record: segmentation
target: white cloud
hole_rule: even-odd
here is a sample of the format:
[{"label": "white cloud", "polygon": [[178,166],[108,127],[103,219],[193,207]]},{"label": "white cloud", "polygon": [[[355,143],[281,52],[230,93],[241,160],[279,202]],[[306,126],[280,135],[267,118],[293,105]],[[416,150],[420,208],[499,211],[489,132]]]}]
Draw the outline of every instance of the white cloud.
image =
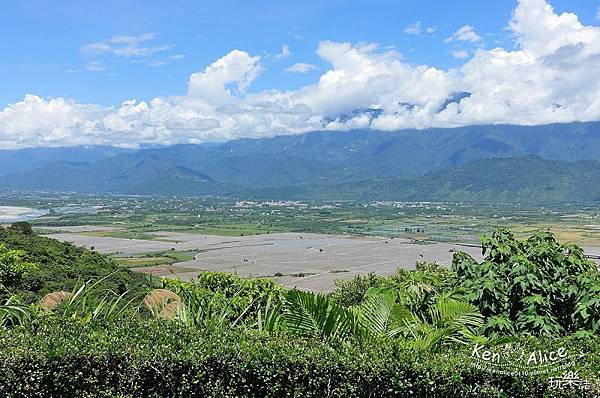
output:
[{"label": "white cloud", "polygon": [[290,73],[296,73],[305,74],[314,69],[315,69],[315,65],[307,63],[297,63],[285,69],[285,72]]},{"label": "white cloud", "polygon": [[404,29],[404,32],[407,34],[412,34],[417,35],[422,33],[421,25],[421,21],[416,21],[415,23],[408,26]]},{"label": "white cloud", "polygon": [[447,43],[455,41],[459,41],[475,43],[481,42],[482,40],[481,36],[478,35],[473,27],[469,25],[464,25],[449,37],[445,39],[446,44]]},{"label": "white cloud", "polygon": [[104,71],[107,69],[106,68],[103,64],[98,61],[94,60],[93,60],[85,64],[85,69],[89,71]]},{"label": "white cloud", "polygon": [[104,71],[107,69],[100,60],[109,57],[121,58],[133,63],[142,63],[151,66],[159,66],[167,64],[179,58],[173,58],[178,56],[182,58],[182,54],[168,55],[164,54],[174,47],[170,45],[157,45],[151,43],[156,40],[156,35],[151,33],[146,33],[135,36],[123,35],[112,37],[104,41],[87,44],[81,48],[81,53],[85,55],[89,60],[84,69],[91,71]]},{"label": "white cloud", "polygon": [[156,35],[152,33],[145,33],[140,35],[135,36],[125,35],[115,36],[109,39],[109,42],[114,44],[127,46],[132,47],[138,46],[146,42],[154,40],[156,37]]},{"label": "white cloud", "polygon": [[[398,52],[371,44],[355,44],[324,41],[318,45],[317,54],[331,66],[313,83],[295,90],[271,90],[249,93],[249,87],[262,71],[259,57],[240,50],[232,51],[189,78],[187,93],[181,96],[159,97],[146,101],[131,100],[114,107],[83,104],[61,98],[43,98],[31,95],[0,110],[0,148],[96,144],[132,146],[142,143],[206,142],[245,137],[262,137],[280,134],[294,134],[318,129],[343,130],[354,128],[370,128],[384,130],[408,128],[447,127],[473,124],[506,123],[527,125],[562,122],[600,120],[600,27],[583,25],[574,13],[557,14],[544,0],[520,0],[509,23],[515,42],[515,49],[494,48],[489,50],[479,47],[460,68],[445,70],[425,65],[414,66],[405,62]],[[121,38],[107,45],[141,45],[147,41]],[[477,40],[465,29],[451,40]],[[104,51],[102,46],[94,46],[93,51]]]},{"label": "white cloud", "polygon": [[256,79],[262,70],[259,56],[252,57],[245,51],[234,50],[209,66],[202,72],[193,73],[190,77],[188,85],[188,95],[193,98],[198,99],[202,99],[209,103],[221,103],[235,100],[228,86],[232,84],[237,84],[237,94],[244,94],[249,85]]},{"label": "white cloud", "polygon": [[167,65],[172,63],[172,62],[184,59],[186,57],[182,54],[173,54],[175,55],[170,55],[165,57],[156,59],[151,61],[147,61],[144,63],[148,66],[153,67],[158,67]]},{"label": "white cloud", "polygon": [[289,45],[285,44],[287,45],[283,45],[280,53],[276,55],[277,60],[278,59],[281,59],[289,57],[291,55],[291,51],[290,50]]},{"label": "white cloud", "polygon": [[82,47],[81,52],[95,56],[106,54],[112,54],[119,57],[123,57],[127,58],[148,56],[156,53],[163,52],[173,47],[169,45],[149,45],[149,42],[154,40],[157,36],[153,34],[148,33],[136,36],[115,36],[104,42],[100,42],[92,43]]},{"label": "white cloud", "polygon": [[108,44],[100,42],[96,42],[98,43],[92,43],[85,46],[81,48],[82,52],[87,54],[98,55],[106,53],[112,50],[112,47]]},{"label": "white cloud", "polygon": [[348,43],[339,43],[326,41],[319,44],[317,54],[333,66],[324,73],[316,84],[304,88],[293,94],[295,101],[304,103],[320,115],[331,116],[337,113],[350,111],[359,107],[380,107],[389,106],[390,111],[396,110],[398,102],[425,102],[444,94],[446,85],[451,83],[443,71],[425,66],[414,68],[402,62],[401,54],[393,50],[381,51],[375,44],[366,44],[352,45]]},{"label": "white cloud", "polygon": [[404,33],[412,35],[432,34],[436,31],[436,27],[433,26],[429,27],[422,27],[422,23],[420,20],[408,26],[404,29]]},{"label": "white cloud", "polygon": [[451,53],[454,58],[459,59],[465,59],[469,57],[469,53],[467,51],[463,50],[452,50]]},{"label": "white cloud", "polygon": [[63,143],[70,145],[77,145],[88,144],[93,133],[96,128],[96,120],[102,116],[105,112],[101,107],[93,105],[82,105],[62,98],[50,99],[46,100],[32,95],[26,95],[22,101],[7,106],[0,113],[0,148],[8,148],[30,146],[51,146]]}]

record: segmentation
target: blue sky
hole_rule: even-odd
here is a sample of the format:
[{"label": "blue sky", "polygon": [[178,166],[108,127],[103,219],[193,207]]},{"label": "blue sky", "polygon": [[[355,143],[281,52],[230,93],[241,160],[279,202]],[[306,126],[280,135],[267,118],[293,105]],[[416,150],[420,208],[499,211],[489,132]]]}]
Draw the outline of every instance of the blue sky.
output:
[{"label": "blue sky", "polygon": [[[348,1],[118,1],[104,0],[100,2],[68,1],[35,1],[25,0],[5,3],[0,31],[5,40],[1,44],[0,78],[2,82],[0,106],[21,99],[26,92],[48,97],[65,96],[81,102],[91,102],[109,105],[131,98],[151,98],[155,96],[183,93],[189,74],[200,70],[233,49],[239,49],[263,56],[279,54],[283,45],[289,45],[291,55],[284,59],[271,58],[263,61],[265,70],[252,86],[252,90],[296,88],[314,81],[327,66],[315,53],[318,43],[324,40],[347,42],[372,42],[397,48],[409,63],[430,65],[445,69],[459,65],[465,61],[453,58],[451,51],[458,47],[443,41],[461,26],[471,25],[486,38],[486,46],[512,46],[511,34],[504,29],[517,2],[513,1],[433,1],[429,0],[395,1],[390,0]],[[92,58],[80,52],[85,45],[120,35],[140,35],[146,33],[156,34],[152,45],[173,46],[169,50],[146,57],[123,59],[104,57],[105,71],[89,71],[84,67]],[[600,1],[555,1],[551,2],[557,11],[571,11],[577,13],[584,22],[593,23]],[[314,64],[318,67],[305,75],[284,73],[284,69],[298,62]],[[404,33],[405,29],[420,20],[422,28],[435,27],[434,34],[415,35]],[[183,55],[182,59],[172,60],[161,66],[153,66],[152,61],[161,61],[170,55]],[[148,63],[136,63],[141,58]],[[467,44],[459,48],[473,47]]]},{"label": "blue sky", "polygon": [[[348,43],[362,54],[371,54],[375,58],[386,53],[408,67],[426,65],[446,73],[461,68],[472,60],[476,51],[488,51],[498,46],[509,52],[521,49],[516,31],[508,27],[518,1],[441,1],[423,0],[401,1],[381,0],[359,1],[176,1],[40,1],[25,0],[5,2],[0,20],[0,32],[5,39],[0,44],[0,83],[0,109],[21,102],[29,93],[45,100],[56,98],[79,104],[92,104],[101,108],[117,107],[125,100],[148,101],[153,99],[187,95],[190,77],[236,49],[258,59],[260,64],[242,96],[265,93],[273,90],[291,92],[316,84],[323,75],[332,69],[332,59],[317,53],[323,42]],[[572,13],[584,27],[597,28],[600,0],[552,0],[553,14]],[[313,114],[325,115],[342,110],[348,112],[357,107],[383,107],[382,100],[370,97],[362,103],[357,100],[345,108],[327,107],[315,111],[315,101],[306,101]],[[2,139],[2,134],[15,134],[13,124],[0,118],[0,146],[10,146],[16,139]],[[226,123],[198,104],[194,119],[213,118],[223,127]],[[523,0],[522,8],[530,12],[547,4],[540,0]],[[462,28],[471,36],[458,37],[454,34]],[[261,97],[260,102],[277,102],[269,95]],[[569,43],[576,45],[574,29],[569,35]],[[410,121],[405,127],[421,127],[418,121]],[[376,50],[364,47],[365,42],[378,46]],[[436,88],[449,86],[445,83],[434,83]],[[226,82],[226,87],[237,84],[235,80]],[[224,104],[210,104],[213,110]],[[296,132],[302,129],[289,127],[289,131]],[[217,139],[233,138],[221,134]],[[241,98],[232,95],[232,103]],[[186,141],[195,140],[186,133]],[[419,98],[410,102],[427,102]],[[444,98],[434,99],[443,104]],[[53,119],[46,123],[52,128]],[[395,128],[405,125],[394,123]]]}]

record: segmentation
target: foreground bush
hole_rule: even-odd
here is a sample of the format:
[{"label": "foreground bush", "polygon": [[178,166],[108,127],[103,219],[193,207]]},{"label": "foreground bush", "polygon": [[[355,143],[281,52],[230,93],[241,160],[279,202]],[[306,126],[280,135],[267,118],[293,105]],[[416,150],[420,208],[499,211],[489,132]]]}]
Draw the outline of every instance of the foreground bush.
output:
[{"label": "foreground bush", "polygon": [[485,324],[478,333],[490,338],[529,335],[556,337],[574,334],[581,335],[600,334],[600,273],[595,263],[587,259],[582,248],[572,244],[558,242],[550,232],[539,232],[526,239],[517,239],[512,232],[501,228],[490,235],[481,237],[484,261],[478,262],[465,252],[455,252],[451,269],[447,269],[434,264],[418,263],[414,271],[399,269],[394,275],[385,277],[372,275],[358,276],[351,280],[338,282],[331,298],[341,305],[350,306],[362,302],[370,288],[392,288],[398,292],[398,302],[417,314],[427,313],[433,304],[441,298],[450,298],[471,303],[477,307],[485,319]]},{"label": "foreground bush", "polygon": [[[129,292],[126,285],[136,279],[127,271],[110,271],[113,265],[102,256],[66,245],[56,247],[26,231],[0,230],[9,238],[0,251],[0,281],[19,293],[0,300],[0,397],[408,397],[561,397],[600,396],[598,381],[600,365],[599,309],[600,278],[597,270],[576,246],[560,245],[549,234],[540,234],[521,242],[502,229],[483,241],[487,257],[482,264],[459,252],[450,271],[433,264],[418,264],[415,271],[400,270],[391,277],[364,276],[341,284],[331,296],[282,289],[269,280],[240,278],[232,274],[204,272],[193,283],[165,280],[162,287],[145,295],[148,286],[137,285]],[[34,272],[46,272],[50,269],[62,271],[61,284],[74,285],[72,292],[58,291],[44,297],[39,305],[23,304],[49,287],[28,289]],[[91,277],[86,283],[76,283],[76,272],[64,274],[68,259],[75,259],[74,268]],[[571,377],[570,389],[558,389],[549,377]],[[103,260],[100,274],[87,274],[93,260]],[[28,263],[34,252],[41,255],[40,267]],[[573,389],[587,380],[586,390]]]},{"label": "foreground bush", "polygon": [[550,232],[539,232],[525,240],[518,240],[509,230],[499,229],[490,236],[483,236],[482,243],[485,259],[479,264],[466,253],[455,253],[452,268],[456,275],[456,287],[465,292],[465,298],[477,306],[487,319],[485,335],[495,335],[529,333],[537,335],[555,336],[576,333],[600,333],[600,275],[596,264],[586,258],[583,249],[574,244],[560,244]]},{"label": "foreground bush", "polygon": [[[473,365],[472,346],[433,355],[409,349],[400,342],[383,341],[361,346],[347,344],[333,345],[317,340],[292,338],[286,335],[270,336],[252,331],[207,328],[202,330],[163,321],[140,321],[121,323],[90,323],[83,325],[72,321],[46,318],[35,321],[26,327],[17,327],[0,336],[0,396],[7,397],[299,397],[518,397],[596,396],[597,390],[550,390],[544,376],[509,376],[476,369]],[[581,377],[596,377],[600,368],[600,341],[596,338],[564,339],[558,343],[573,352],[585,353],[570,370],[578,371]],[[545,343],[533,340],[523,340],[515,346],[532,351]]]}]

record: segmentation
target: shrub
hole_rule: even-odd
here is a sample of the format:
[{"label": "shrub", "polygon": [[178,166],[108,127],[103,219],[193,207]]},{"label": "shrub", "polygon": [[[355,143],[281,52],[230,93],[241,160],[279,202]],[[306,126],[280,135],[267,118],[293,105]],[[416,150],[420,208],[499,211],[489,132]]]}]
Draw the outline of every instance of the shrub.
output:
[{"label": "shrub", "polygon": [[456,279],[456,287],[463,290],[465,299],[476,305],[487,319],[485,333],[491,335],[530,333],[536,335],[563,335],[581,331],[600,333],[600,275],[595,264],[586,258],[582,249],[572,244],[560,244],[549,232],[540,232],[525,240],[517,240],[509,230],[499,229],[490,236],[481,238],[485,260],[479,264],[467,253],[455,253],[452,266]]},{"label": "shrub", "polygon": [[449,293],[448,297],[452,296],[453,289],[451,285],[451,272],[447,269],[435,263],[417,262],[415,270],[397,269],[396,273],[390,277],[384,280],[384,285],[391,287],[397,290],[399,295],[399,302],[404,305],[411,311],[417,314],[424,314],[437,302],[440,297],[441,293]]},{"label": "shrub", "polygon": [[[25,261],[26,252],[22,250],[8,250],[4,244],[0,243],[0,289],[12,289],[20,287],[27,274],[35,269],[36,265],[30,262]],[[4,292],[0,291],[0,297]]]},{"label": "shrub", "polygon": [[436,303],[441,293],[448,293],[446,298],[453,297],[452,275],[451,271],[435,263],[417,262],[415,271],[399,268],[394,275],[383,277],[370,273],[364,276],[358,275],[348,281],[336,281],[336,288],[331,294],[331,298],[340,305],[348,307],[360,304],[364,301],[369,290],[375,288],[393,288],[397,293],[399,303],[406,307],[412,312],[419,315],[426,313],[430,307]]},{"label": "shrub", "polygon": [[366,275],[356,275],[352,280],[335,280],[335,289],[331,294],[331,298],[338,304],[345,307],[361,304],[363,302],[365,294],[369,288],[383,286],[384,278],[373,273],[370,273]]},{"label": "shrub", "polygon": [[249,317],[254,317],[260,308],[264,308],[269,297],[273,296],[277,298],[284,289],[269,279],[249,278],[242,278],[233,273],[207,272],[202,273],[195,279],[189,282],[170,279],[162,279],[163,288],[168,289],[178,294],[188,303],[195,303],[200,306],[209,305],[213,310],[223,313],[227,312],[229,320],[234,320],[242,314],[242,321]]},{"label": "shrub", "polygon": [[[452,349],[440,354],[417,352],[403,345],[385,340],[362,346],[332,345],[315,340],[294,338],[288,335],[270,336],[249,331],[208,328],[204,329],[191,328],[164,321],[146,321],[82,324],[67,320],[40,320],[26,328],[18,326],[0,339],[0,396],[16,397],[182,397],[466,397],[555,397],[559,391],[548,389],[547,376],[505,375],[483,371],[472,366],[470,348]],[[595,383],[600,364],[598,338],[585,339],[564,339],[561,343],[573,351],[587,353],[570,369]],[[533,350],[548,343],[531,340],[524,340],[514,344],[519,348]],[[570,397],[594,396],[598,390],[583,391],[572,389],[561,394]]]}]

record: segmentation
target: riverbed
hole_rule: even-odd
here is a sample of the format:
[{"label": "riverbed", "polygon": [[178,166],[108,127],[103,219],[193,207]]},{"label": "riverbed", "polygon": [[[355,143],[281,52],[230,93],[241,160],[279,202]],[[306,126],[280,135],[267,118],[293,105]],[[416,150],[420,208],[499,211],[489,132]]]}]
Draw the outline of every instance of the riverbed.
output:
[{"label": "riverbed", "polygon": [[8,224],[17,222],[26,221],[30,221],[38,218],[48,214],[50,211],[43,209],[34,209],[25,207],[9,206],[0,206],[0,223]]}]

